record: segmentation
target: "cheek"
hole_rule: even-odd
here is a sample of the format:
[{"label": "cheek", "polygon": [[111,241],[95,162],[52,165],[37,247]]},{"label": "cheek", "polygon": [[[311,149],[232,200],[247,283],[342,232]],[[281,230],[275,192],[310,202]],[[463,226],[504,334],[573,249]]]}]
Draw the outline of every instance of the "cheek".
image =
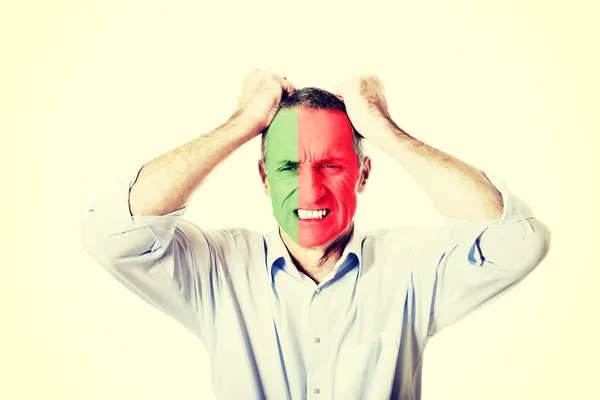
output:
[{"label": "cheek", "polygon": [[336,174],[332,174],[326,178],[332,188],[336,190],[344,191],[348,191],[352,192],[356,186],[358,179],[358,174],[353,171],[346,171]]},{"label": "cheek", "polygon": [[268,180],[271,196],[278,199],[282,199],[286,198],[296,190],[298,186],[298,181],[297,177],[274,177]]},{"label": "cheek", "polygon": [[358,179],[358,173],[349,172],[333,175],[328,177],[327,181],[329,189],[339,202],[352,203],[352,200],[356,198],[355,190]]}]

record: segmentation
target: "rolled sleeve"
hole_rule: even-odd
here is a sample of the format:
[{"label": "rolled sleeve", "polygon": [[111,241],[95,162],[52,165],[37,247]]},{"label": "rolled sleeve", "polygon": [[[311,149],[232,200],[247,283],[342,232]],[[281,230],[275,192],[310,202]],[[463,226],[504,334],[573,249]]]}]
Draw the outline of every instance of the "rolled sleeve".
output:
[{"label": "rolled sleeve", "polygon": [[[98,200],[89,211],[81,227],[81,238],[83,247],[93,259],[128,289],[147,302],[184,325],[190,331],[204,340],[205,326],[212,323],[214,315],[214,303],[203,301],[201,297],[210,297],[205,292],[212,293],[214,287],[218,287],[222,276],[211,271],[211,254],[208,240],[201,231],[191,224],[182,225],[180,221],[185,212],[186,207],[161,216],[132,216],[129,207],[129,191],[137,178],[141,168],[120,181],[115,186]],[[188,238],[191,234],[196,238],[193,246]]]},{"label": "rolled sleeve", "polygon": [[[486,234],[485,242],[502,242],[506,239],[512,237],[516,239],[523,239],[526,227],[530,225],[526,220],[534,218],[534,214],[528,205],[527,205],[511,191],[505,180],[493,175],[486,175],[490,181],[501,194],[503,202],[503,212],[500,219],[479,221],[475,222],[460,220],[448,217],[444,218],[454,242],[457,246],[455,253],[461,253],[456,255],[462,258],[474,265],[483,265],[485,258],[479,245],[483,234],[489,230],[492,234]],[[487,240],[492,236],[497,237],[497,240]]]},{"label": "rolled sleeve", "polygon": [[129,207],[129,191],[135,182],[141,170],[140,166],[119,181],[90,208],[86,220],[93,222],[93,229],[99,236],[108,236],[125,233],[131,231],[144,227],[158,234],[171,231],[176,222],[184,215],[187,207],[184,207],[162,216],[132,216]]},{"label": "rolled sleeve", "polygon": [[489,177],[491,181],[502,195],[504,206],[503,213],[500,219],[477,222],[462,221],[450,218],[446,218],[450,238],[445,245],[437,251],[442,254],[437,265],[434,282],[432,284],[432,304],[428,334],[432,335],[462,318],[474,310],[498,298],[526,277],[544,258],[549,250],[550,240],[550,232],[546,226],[535,218],[530,208],[520,199],[511,192],[505,181],[496,177]]}]

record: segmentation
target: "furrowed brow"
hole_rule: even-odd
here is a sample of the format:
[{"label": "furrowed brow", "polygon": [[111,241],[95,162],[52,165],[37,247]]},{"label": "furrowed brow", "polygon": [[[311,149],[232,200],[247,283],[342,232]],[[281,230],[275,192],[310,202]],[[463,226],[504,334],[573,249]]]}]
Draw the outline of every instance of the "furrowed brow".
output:
[{"label": "furrowed brow", "polygon": [[338,157],[334,156],[332,157],[328,157],[322,160],[321,161],[322,164],[328,164],[326,163],[335,164],[344,164],[348,163],[348,158],[346,157]]},{"label": "furrowed brow", "polygon": [[298,167],[299,165],[299,161],[285,160],[279,163],[279,167]]}]

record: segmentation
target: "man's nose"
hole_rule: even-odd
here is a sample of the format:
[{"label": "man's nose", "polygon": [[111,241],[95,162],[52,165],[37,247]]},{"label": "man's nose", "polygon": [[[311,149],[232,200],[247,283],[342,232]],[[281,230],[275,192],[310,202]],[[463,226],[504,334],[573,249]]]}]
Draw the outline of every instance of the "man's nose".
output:
[{"label": "man's nose", "polygon": [[298,175],[299,197],[301,203],[307,203],[307,205],[317,205],[318,201],[322,199],[325,196],[326,190],[323,180],[323,176],[319,172],[313,168],[307,167],[309,168],[300,168]]}]

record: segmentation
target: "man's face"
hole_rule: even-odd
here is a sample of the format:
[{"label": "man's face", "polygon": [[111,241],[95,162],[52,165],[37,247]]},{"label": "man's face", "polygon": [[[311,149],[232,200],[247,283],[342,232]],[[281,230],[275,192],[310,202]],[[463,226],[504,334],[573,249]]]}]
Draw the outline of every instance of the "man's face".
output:
[{"label": "man's face", "polygon": [[353,148],[353,134],[350,122],[346,114],[338,110],[323,110],[298,108],[280,110],[268,128],[266,147],[266,181],[271,197],[274,215],[281,228],[297,243],[303,247],[312,247],[326,244],[346,230],[354,217],[357,204],[357,190],[361,176],[361,171],[356,154]]}]

